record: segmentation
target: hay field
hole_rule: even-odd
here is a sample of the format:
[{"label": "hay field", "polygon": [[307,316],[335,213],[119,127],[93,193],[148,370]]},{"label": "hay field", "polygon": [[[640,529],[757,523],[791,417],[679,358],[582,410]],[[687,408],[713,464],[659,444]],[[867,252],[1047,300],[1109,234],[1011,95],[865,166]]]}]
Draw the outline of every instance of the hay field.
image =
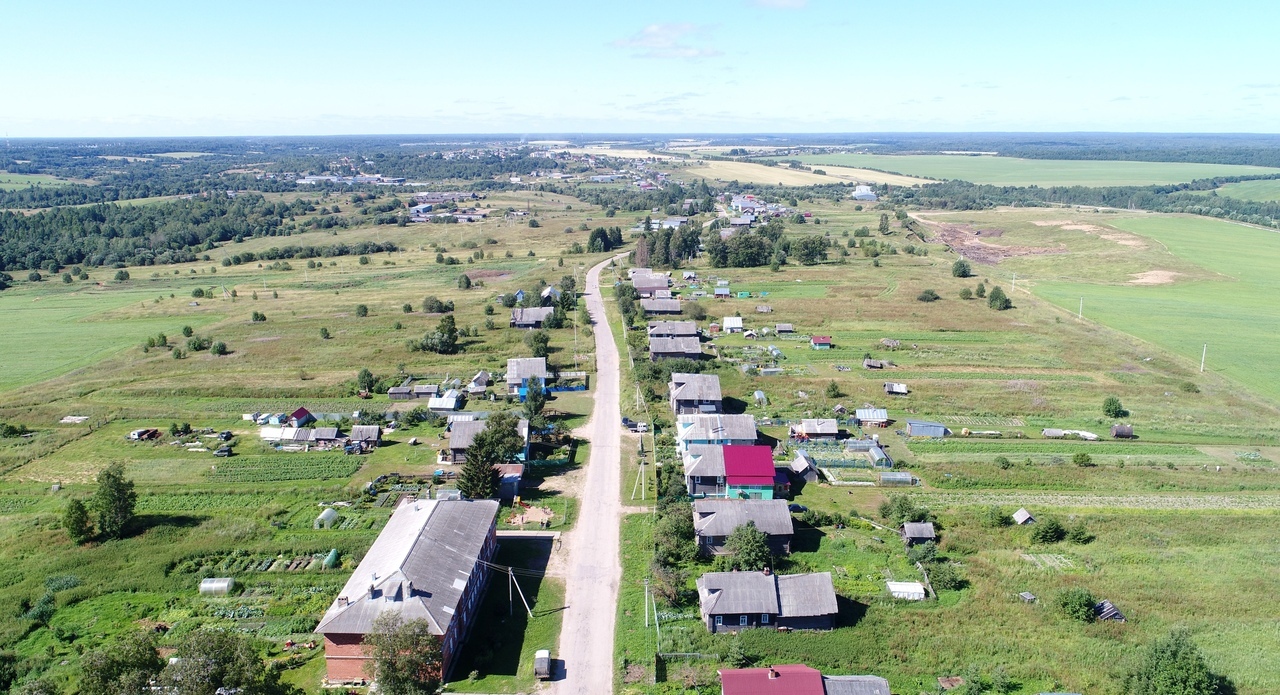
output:
[{"label": "hay field", "polygon": [[1084,160],[1046,160],[991,156],[835,154],[831,155],[812,155],[795,157],[809,166],[836,165],[880,169],[908,175],[941,179],[957,179],[978,183],[999,185],[1038,186],[1132,186],[1183,182],[1216,176],[1239,176],[1259,174],[1280,174],[1280,169],[1253,166],[1186,163]]},{"label": "hay field", "polygon": [[33,185],[42,186],[64,186],[77,182],[45,174],[21,174],[5,172],[0,172],[0,190],[10,190],[23,189]]},{"label": "hay field", "polygon": [[822,175],[802,170],[793,170],[783,166],[773,167],[747,162],[711,160],[690,166],[682,171],[708,178],[727,181],[736,180],[743,182],[800,186],[828,184],[845,182],[882,183],[906,186],[927,183],[927,179],[910,176],[897,175],[863,169],[832,165],[822,167],[828,174]]},{"label": "hay field", "polygon": [[1280,201],[1280,179],[1266,179],[1231,183],[1216,189],[1217,195],[1221,196],[1246,200],[1266,202],[1271,201]]}]

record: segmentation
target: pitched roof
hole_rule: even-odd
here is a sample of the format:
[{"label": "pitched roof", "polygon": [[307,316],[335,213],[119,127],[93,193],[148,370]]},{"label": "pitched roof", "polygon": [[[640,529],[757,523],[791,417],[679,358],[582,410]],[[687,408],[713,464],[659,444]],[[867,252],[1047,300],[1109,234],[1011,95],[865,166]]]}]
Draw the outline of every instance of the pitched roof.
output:
[{"label": "pitched roof", "polygon": [[725,473],[723,450],[723,445],[709,445],[695,444],[688,447],[683,460],[685,474],[689,476],[723,477]]},{"label": "pitched roof", "polygon": [[871,675],[850,675],[848,676],[824,676],[825,695],[890,695],[890,688],[886,679]]},{"label": "pitched roof", "polygon": [[788,332],[794,332],[794,328],[793,324],[789,323],[779,323],[775,325],[775,331],[779,333]]},{"label": "pitched roof", "polygon": [[903,534],[905,538],[924,539],[936,539],[936,534],[933,523],[929,522],[908,522],[903,524]]},{"label": "pitched roof", "polygon": [[666,275],[649,273],[651,274],[637,274],[632,279],[633,284],[637,291],[651,291],[657,289],[667,289],[669,286],[669,279]]},{"label": "pitched roof", "polygon": [[368,634],[375,618],[385,610],[397,610],[407,619],[424,619],[429,623],[431,634],[442,635],[446,632],[488,537],[499,506],[495,500],[425,501],[405,502],[396,510],[322,619],[315,631],[324,634]]},{"label": "pitched roof", "polygon": [[725,329],[736,328],[741,328],[744,326],[742,317],[732,316],[723,317],[722,325]]},{"label": "pitched roof", "polygon": [[322,428],[315,428],[313,431],[313,440],[317,441],[338,439],[339,430],[335,427],[326,427]]},{"label": "pitched roof", "polygon": [[381,431],[380,427],[376,425],[356,425],[351,428],[350,438],[354,441],[377,441],[380,439]]},{"label": "pitched roof", "polygon": [[775,469],[771,448],[767,446],[743,445],[724,446],[723,452],[727,482],[732,485],[771,485],[775,476]]},{"label": "pitched roof", "polygon": [[649,353],[692,355],[701,355],[700,341],[695,337],[651,337],[649,339]]},{"label": "pitched roof", "polygon": [[679,300],[675,299],[658,299],[641,299],[640,304],[642,309],[647,312],[679,312],[681,309]]},{"label": "pitched roof", "polygon": [[767,575],[761,572],[713,572],[704,574],[696,581],[702,611],[706,614],[761,613],[777,615],[780,609],[775,577],[771,574]]},{"label": "pitched roof", "polygon": [[811,336],[811,344],[831,344],[832,340],[831,336]]},{"label": "pitched roof", "polygon": [[892,382],[884,382],[884,388],[886,393],[895,394],[908,394],[908,389],[906,385],[902,383]]},{"label": "pitched roof", "polygon": [[297,418],[301,418],[312,415],[305,407],[300,407],[288,416],[292,419]]},{"label": "pitched roof", "polygon": [[836,435],[840,431],[836,419],[802,419],[801,424],[802,430],[807,436],[822,435]]},{"label": "pitched roof", "polygon": [[781,615],[788,617],[808,617],[838,614],[838,607],[831,574],[827,572],[802,574],[777,575],[778,591],[781,611]]},{"label": "pitched roof", "polygon": [[719,671],[723,695],[824,695],[822,674],[817,670],[801,664],[792,665],[779,665],[769,668],[723,669]]},{"label": "pitched roof", "polygon": [[671,373],[671,380],[668,384],[672,399],[679,400],[718,401],[722,400],[722,395],[719,376],[711,374]]},{"label": "pitched roof", "polygon": [[794,535],[794,525],[788,509],[787,500],[727,499],[708,498],[696,500],[692,503],[695,531],[698,536],[727,536],[740,526],[753,522],[760,531],[773,536]]},{"label": "pitched roof", "polygon": [[554,307],[535,307],[533,308],[516,308],[512,310],[512,322],[516,324],[530,324],[544,322],[555,311]]},{"label": "pitched roof", "polygon": [[1033,522],[1034,518],[1030,512],[1024,508],[1019,508],[1012,516],[1012,518],[1016,524],[1021,525],[1029,522]]},{"label": "pitched roof", "polygon": [[[488,420],[469,420],[467,421],[454,421],[449,426],[450,435],[448,448],[455,451],[467,449],[474,441],[475,437],[487,427]],[[517,424],[517,430],[527,441],[528,420],[520,419]]]},{"label": "pitched roof", "polygon": [[693,321],[653,321],[648,323],[648,332],[649,336],[668,337],[695,336],[698,334],[697,324]]},{"label": "pitched roof", "polygon": [[858,420],[867,421],[888,420],[887,409],[879,408],[859,408],[855,410],[855,416]]},{"label": "pitched roof", "polygon": [[550,374],[547,369],[545,357],[532,357],[528,358],[512,358],[507,360],[506,373],[506,383],[511,384],[518,384],[531,377],[549,378]]},{"label": "pitched roof", "polygon": [[678,416],[676,439],[686,442],[715,441],[756,441],[755,416],[745,414],[735,415],[713,414],[691,414]]}]

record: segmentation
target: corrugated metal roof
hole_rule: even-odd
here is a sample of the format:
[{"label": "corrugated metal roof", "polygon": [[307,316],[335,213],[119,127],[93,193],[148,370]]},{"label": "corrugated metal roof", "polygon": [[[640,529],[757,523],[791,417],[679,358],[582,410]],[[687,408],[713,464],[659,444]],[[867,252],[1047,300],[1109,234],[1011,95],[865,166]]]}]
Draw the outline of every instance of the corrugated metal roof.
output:
[{"label": "corrugated metal roof", "polygon": [[754,522],[758,530],[770,535],[794,535],[794,525],[785,499],[768,500],[744,499],[699,499],[692,503],[695,531],[698,536],[727,536],[741,526]]},{"label": "corrugated metal roof", "polygon": [[792,665],[779,665],[769,668],[724,669],[720,671],[722,695],[824,695],[822,676],[818,670],[799,664]]},{"label": "corrugated metal roof", "polygon": [[830,572],[806,574],[777,575],[777,581],[781,615],[787,617],[811,617],[838,614],[838,606]]},{"label": "corrugated metal roof", "polygon": [[766,575],[761,572],[714,572],[705,574],[696,581],[702,612],[707,615],[744,613],[779,614],[779,604],[776,581],[774,575]]},{"label": "corrugated metal roof", "polygon": [[825,695],[890,695],[890,687],[886,679],[871,675],[851,675],[849,676],[824,676]]}]

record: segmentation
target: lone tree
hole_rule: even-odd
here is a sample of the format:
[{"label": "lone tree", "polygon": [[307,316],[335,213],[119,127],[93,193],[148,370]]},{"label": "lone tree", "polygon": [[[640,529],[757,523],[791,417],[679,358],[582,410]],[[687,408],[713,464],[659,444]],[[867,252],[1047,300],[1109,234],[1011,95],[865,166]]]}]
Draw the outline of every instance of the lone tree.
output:
[{"label": "lone tree", "polygon": [[918,296],[916,300],[927,303],[936,301],[940,299],[940,297],[936,291],[932,289],[924,289]]},{"label": "lone tree", "polygon": [[1140,665],[1125,679],[1125,692],[1131,695],[1215,695],[1232,690],[1223,687],[1223,679],[1210,671],[1201,652],[1185,630],[1176,630],[1167,637],[1157,640],[1148,649]]},{"label": "lone tree", "polygon": [[882,213],[879,221],[878,230],[881,235],[888,235],[890,231],[889,215]]},{"label": "lone tree", "polygon": [[527,390],[523,407],[524,414],[525,418],[531,421],[541,416],[547,401],[547,395],[544,386],[543,380],[539,377],[533,377],[528,380]]},{"label": "lone tree", "polygon": [[376,678],[380,691],[390,695],[428,695],[436,693],[440,685],[443,655],[440,637],[431,634],[429,622],[423,619],[405,620],[398,611],[384,611],[374,620],[372,631],[365,636],[365,644],[369,646],[371,659],[366,667],[368,676],[372,679]]},{"label": "lone tree", "polygon": [[77,544],[83,544],[92,537],[93,530],[89,511],[82,501],[73,498],[67,505],[64,511],[62,522],[64,528],[67,532],[70,539]]},{"label": "lone tree", "polygon": [[1109,418],[1116,419],[1128,417],[1129,413],[1123,406],[1118,397],[1113,396],[1109,396],[1104,400],[1103,407],[1104,415]]},{"label": "lone tree", "polygon": [[972,269],[970,263],[962,258],[953,263],[951,271],[954,277],[963,278],[969,278],[972,274]]},{"label": "lone tree", "polygon": [[988,304],[989,308],[999,311],[1010,309],[1013,306],[1011,301],[1000,287],[997,286],[991,290],[988,300]]},{"label": "lone tree", "polygon": [[838,383],[834,381],[829,382],[825,389],[825,395],[829,398],[837,398],[842,395]]},{"label": "lone tree", "polygon": [[459,276],[457,283],[458,288],[464,290],[472,288],[472,282],[470,278],[467,274],[463,274]]},{"label": "lone tree", "polygon": [[745,571],[761,571],[770,565],[772,558],[766,534],[758,529],[753,521],[746,524],[738,527],[726,538],[725,547],[731,554],[727,561],[733,569]]},{"label": "lone tree", "polygon": [[549,335],[544,331],[539,330],[530,332],[526,335],[525,342],[530,349],[533,357],[541,357],[546,358],[549,354]]},{"label": "lone tree", "polygon": [[125,479],[123,465],[119,463],[115,463],[102,470],[97,477],[98,488],[91,499],[89,507],[96,517],[97,530],[106,539],[119,538],[133,515],[137,499],[133,481]]},{"label": "lone tree", "polygon": [[484,430],[477,434],[473,442],[467,449],[465,462],[458,478],[458,487],[464,496],[471,499],[483,499],[493,497],[498,491],[499,477],[495,465],[510,462],[523,449],[524,441],[518,430],[518,419],[508,412],[498,412],[488,418]]},{"label": "lone tree", "polygon": [[355,312],[357,317],[366,317],[368,314],[368,306],[364,304],[360,304],[356,306]]},{"label": "lone tree", "polygon": [[359,390],[368,392],[374,390],[377,380],[373,373],[367,368],[362,368],[357,376],[357,383]]},{"label": "lone tree", "polygon": [[162,691],[178,695],[215,695],[220,692],[240,693],[244,695],[291,695],[297,692],[294,688],[280,682],[280,670],[267,667],[249,639],[237,633],[219,630],[195,630],[184,636],[177,646],[176,655],[180,658],[171,662],[161,671],[159,679]]},{"label": "lone tree", "polygon": [[85,695],[115,695],[119,693],[139,693],[148,691],[151,679],[158,675],[164,665],[158,654],[154,632],[137,631],[128,635],[112,644],[86,653],[81,661],[82,676],[80,680],[80,694]]},{"label": "lone tree", "polygon": [[459,334],[454,316],[446,313],[440,320],[436,328],[424,336],[421,345],[424,350],[440,354],[454,354],[458,352],[458,342]]},{"label": "lone tree", "polygon": [[1032,540],[1037,543],[1048,544],[1060,542],[1066,538],[1067,533],[1061,522],[1054,518],[1050,517],[1034,525],[1031,534]]}]

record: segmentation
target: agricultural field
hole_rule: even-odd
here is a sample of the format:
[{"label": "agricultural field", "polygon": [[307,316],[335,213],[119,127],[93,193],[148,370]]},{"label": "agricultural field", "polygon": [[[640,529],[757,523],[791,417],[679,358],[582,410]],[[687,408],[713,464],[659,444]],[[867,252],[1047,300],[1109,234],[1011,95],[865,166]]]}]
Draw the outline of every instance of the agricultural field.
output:
[{"label": "agricultural field", "polygon": [[26,188],[33,185],[40,186],[59,186],[70,185],[73,181],[46,174],[19,174],[0,171],[0,190],[10,190]]},{"label": "agricultural field", "polygon": [[1022,186],[1135,186],[1184,182],[1218,176],[1243,176],[1261,174],[1278,174],[1280,170],[1258,166],[1100,160],[1058,160],[1024,159],[983,155],[884,155],[849,154],[787,156],[811,166],[831,165],[875,169],[911,176],[935,179],[955,179],[984,184]]},{"label": "agricultural field", "polygon": [[1265,179],[1230,183],[1215,189],[1216,194],[1220,196],[1253,201],[1280,201],[1280,179]]}]

